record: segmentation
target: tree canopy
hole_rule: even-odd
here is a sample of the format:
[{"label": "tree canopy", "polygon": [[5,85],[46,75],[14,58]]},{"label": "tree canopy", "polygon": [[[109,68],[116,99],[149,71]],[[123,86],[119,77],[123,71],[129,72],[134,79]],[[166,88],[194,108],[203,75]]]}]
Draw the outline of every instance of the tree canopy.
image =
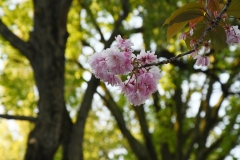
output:
[{"label": "tree canopy", "polygon": [[[158,83],[157,89],[145,103],[136,107],[130,104],[119,88],[108,85],[96,78],[91,72],[91,67],[87,62],[90,56],[96,53],[115,45],[115,37],[120,35],[126,39],[130,38],[133,43],[134,54],[139,54],[142,49],[154,51],[159,61],[166,60],[190,50],[189,40],[183,41],[178,38],[182,32],[189,31],[185,24],[179,24],[178,22],[190,18],[199,18],[199,15],[204,16],[201,11],[191,11],[188,17],[185,12],[175,21],[172,13],[186,4],[197,2],[196,0],[147,0],[50,0],[1,0],[0,5],[0,111],[0,154],[3,160],[19,159],[32,160],[82,160],[128,159],[151,160],[168,160],[172,159],[181,160],[206,160],[236,159],[240,157],[237,151],[239,147],[240,123],[240,103],[239,99],[240,91],[240,49],[239,45],[223,45],[221,39],[224,35],[210,33],[211,41],[214,45],[207,54],[211,64],[207,67],[198,67],[191,56],[184,56],[167,64],[159,65],[162,76]],[[236,0],[232,0],[231,9],[226,13],[230,15],[229,23],[235,26],[239,26],[239,13],[240,3]],[[217,4],[220,8],[224,7],[227,1],[223,0],[210,0],[211,4]],[[177,26],[170,28],[173,23],[177,22]],[[200,37],[200,33],[195,32],[195,37]],[[164,27],[164,23],[169,25]]]}]

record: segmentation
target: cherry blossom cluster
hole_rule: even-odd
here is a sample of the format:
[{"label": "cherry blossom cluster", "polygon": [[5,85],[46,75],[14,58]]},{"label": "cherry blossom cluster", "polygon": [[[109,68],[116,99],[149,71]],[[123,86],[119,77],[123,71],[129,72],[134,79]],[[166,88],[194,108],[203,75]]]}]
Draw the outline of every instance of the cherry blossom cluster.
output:
[{"label": "cherry blossom cluster", "polygon": [[[196,30],[196,27],[197,23],[191,23],[190,21],[189,25],[189,29],[190,28],[188,32],[182,33],[179,37],[179,39],[187,40],[185,39],[190,38],[190,44],[189,44],[191,48],[196,49],[194,50],[196,51],[191,54],[194,59],[197,59],[195,64],[198,66],[208,66],[210,65],[210,61],[208,57],[204,55],[202,56],[198,55],[199,50],[194,46],[199,42],[195,39],[190,37],[194,35],[194,30]],[[232,26],[228,24],[224,26],[221,26],[225,29],[226,35],[226,44],[232,45],[240,43],[240,31],[238,28],[238,26]],[[210,45],[211,41],[209,40],[204,42],[203,41],[204,53],[209,53],[210,51]],[[222,18],[223,22],[227,16],[226,14],[223,14]],[[214,18],[217,18],[217,12],[214,12]]]},{"label": "cherry blossom cluster", "polygon": [[[197,49],[195,49],[195,44],[196,45],[198,41],[194,38],[190,40],[190,47],[196,50],[194,51],[196,52],[194,52],[190,55],[195,59],[197,59],[195,64],[198,66],[208,66],[210,65],[210,61],[208,57],[204,55],[203,56],[198,54],[199,52],[199,50]],[[190,30],[188,32],[184,33],[181,34],[179,38],[180,39],[181,39],[185,40],[193,35],[194,31],[196,28],[196,23],[192,24],[190,22]],[[209,41],[205,41],[204,44],[204,53],[209,53],[210,51],[210,43]]]},{"label": "cherry blossom cluster", "polygon": [[134,44],[128,39],[123,39],[119,34],[116,38],[117,44],[112,47],[102,51],[94,54],[90,57],[88,62],[91,66],[92,72],[96,77],[107,83],[111,85],[120,87],[122,91],[125,95],[130,103],[136,106],[143,104],[150,96],[153,92],[157,91],[157,85],[159,80],[162,76],[159,68],[155,66],[147,66],[145,65],[155,63],[158,61],[157,57],[154,53],[149,51],[145,52],[143,49],[137,57],[133,52],[134,50],[130,48]]},{"label": "cherry blossom cluster", "polygon": [[240,29],[239,31],[238,26],[233,26],[227,25],[225,30],[227,39],[226,42],[228,44],[239,44],[240,42]]}]

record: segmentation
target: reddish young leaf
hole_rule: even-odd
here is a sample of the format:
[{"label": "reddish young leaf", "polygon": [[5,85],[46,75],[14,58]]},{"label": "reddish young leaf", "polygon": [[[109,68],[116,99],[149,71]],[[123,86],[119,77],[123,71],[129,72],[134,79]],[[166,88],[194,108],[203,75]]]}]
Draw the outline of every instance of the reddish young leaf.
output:
[{"label": "reddish young leaf", "polygon": [[198,3],[203,4],[203,0],[198,0]]},{"label": "reddish young leaf", "polygon": [[[197,18],[196,18],[189,21],[189,23],[193,24],[196,23],[196,24],[203,20],[204,16],[202,16]],[[203,12],[203,14],[204,14],[204,13]]]},{"label": "reddish young leaf", "polygon": [[207,0],[207,10],[209,11],[208,14],[209,12],[214,13],[212,12],[216,11],[220,12],[220,6],[219,8],[220,5],[219,0]]}]

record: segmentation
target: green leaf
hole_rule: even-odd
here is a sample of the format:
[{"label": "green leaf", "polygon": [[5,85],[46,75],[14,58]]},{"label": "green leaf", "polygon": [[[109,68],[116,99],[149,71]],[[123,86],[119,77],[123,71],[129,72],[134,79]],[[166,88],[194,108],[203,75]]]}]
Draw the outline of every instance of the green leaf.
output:
[{"label": "green leaf", "polygon": [[172,14],[164,23],[163,25],[168,24],[176,17],[182,13],[187,11],[190,10],[195,10],[193,9],[198,10],[196,9],[200,10],[204,10],[204,8],[202,4],[198,3],[189,3],[185,5],[174,12]]},{"label": "green leaf", "polygon": [[240,0],[232,0],[232,1],[227,11],[226,12],[227,14],[235,17],[240,18]]},{"label": "green leaf", "polygon": [[204,12],[203,12],[200,10],[188,10],[183,12],[182,12],[170,21],[169,24],[170,26],[174,24],[175,23],[183,22],[191,20],[204,16]]},{"label": "green leaf", "polygon": [[[192,49],[192,47],[190,47],[190,41],[193,39],[198,40],[203,34],[207,27],[205,23],[201,22],[196,25],[196,29],[194,31],[193,35],[189,37],[185,40],[186,46],[187,44],[188,49]],[[204,39],[204,41],[208,41],[209,39],[209,35],[207,35]]]},{"label": "green leaf", "polygon": [[[196,30],[195,28],[193,35],[191,36],[196,39],[199,39],[203,34],[208,26],[203,22],[200,23],[199,22],[196,26]],[[205,38],[207,38],[206,36]]]},{"label": "green leaf", "polygon": [[167,34],[167,40],[168,40],[178,33],[184,26],[185,28],[185,25],[189,22],[182,22],[180,23],[176,23],[168,27]]},{"label": "green leaf", "polygon": [[221,26],[217,26],[214,30],[210,31],[209,34],[211,38],[211,42],[212,46],[216,52],[217,52],[227,46],[226,39],[226,35],[225,31]]}]

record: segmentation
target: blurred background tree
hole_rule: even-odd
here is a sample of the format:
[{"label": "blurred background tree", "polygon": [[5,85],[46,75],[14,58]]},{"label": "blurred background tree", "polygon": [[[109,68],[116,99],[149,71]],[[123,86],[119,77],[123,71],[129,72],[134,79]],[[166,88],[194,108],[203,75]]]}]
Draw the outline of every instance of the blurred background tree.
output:
[{"label": "blurred background tree", "polygon": [[[135,159],[144,160],[208,160],[235,159],[240,158],[239,151],[240,119],[239,108],[240,78],[239,74],[240,66],[239,46],[232,46],[216,53],[212,50],[210,54],[211,65],[207,68],[196,68],[193,58],[185,57],[171,64],[160,66],[163,76],[159,83],[159,88],[145,104],[138,107],[131,106],[121,93],[119,89],[107,86],[91,75],[90,68],[87,62],[88,56],[111,46],[119,33],[125,38],[130,38],[134,44],[134,49],[139,51],[143,49],[155,51],[160,60],[168,58],[187,51],[186,44],[175,37],[166,42],[166,28],[161,28],[162,24],[171,13],[181,6],[195,0],[148,0],[85,0],[0,0],[0,7],[0,91],[0,153],[2,160],[16,160],[20,159],[33,160],[79,160],[83,159],[92,160],[119,159],[131,160]],[[238,24],[237,19],[230,19],[234,25]]]}]

